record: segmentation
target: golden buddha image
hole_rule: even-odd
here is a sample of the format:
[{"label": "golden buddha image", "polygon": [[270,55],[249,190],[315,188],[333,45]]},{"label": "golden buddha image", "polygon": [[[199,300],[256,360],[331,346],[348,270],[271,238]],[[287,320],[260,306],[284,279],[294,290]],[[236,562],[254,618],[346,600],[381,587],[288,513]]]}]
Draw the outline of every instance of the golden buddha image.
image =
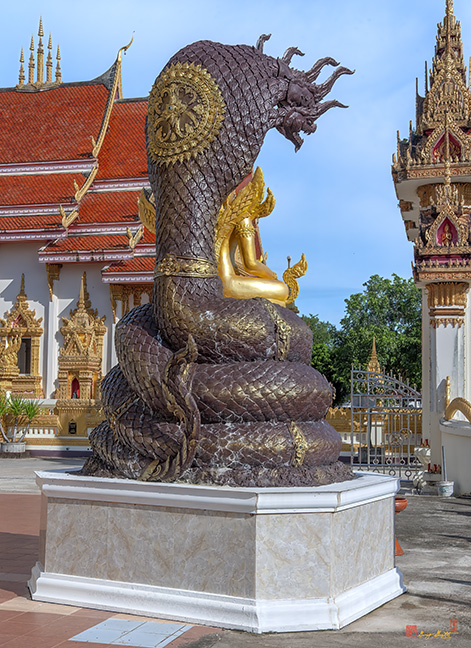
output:
[{"label": "golden buddha image", "polygon": [[[215,255],[218,262],[218,273],[222,281],[224,296],[239,299],[263,297],[276,304],[283,306],[293,303],[299,293],[299,289],[296,279],[304,275],[307,269],[307,264],[304,253],[299,262],[285,271],[282,280],[266,265],[266,254],[261,253],[261,242],[258,227],[259,219],[268,216],[274,209],[275,199],[269,188],[264,200],[265,186],[262,170],[257,166],[228,197],[220,208],[215,239]],[[149,230],[155,232],[155,204],[153,194],[147,195],[144,188],[138,201],[140,219]]]}]

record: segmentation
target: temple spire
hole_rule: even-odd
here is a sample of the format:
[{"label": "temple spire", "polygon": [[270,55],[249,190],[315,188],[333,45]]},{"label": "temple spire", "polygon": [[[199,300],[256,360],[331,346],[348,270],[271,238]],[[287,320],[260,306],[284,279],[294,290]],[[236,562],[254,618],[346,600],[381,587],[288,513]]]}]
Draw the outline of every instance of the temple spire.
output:
[{"label": "temple spire", "polygon": [[[61,58],[59,47],[57,49],[57,56],[56,77],[54,82],[52,77],[53,73],[52,36],[50,33],[47,44],[47,57],[45,57],[43,20],[41,15],[39,22],[38,35],[39,40],[35,59],[34,36],[31,37],[30,50],[28,78],[27,84],[25,87],[24,58],[23,47],[21,50],[19,78],[17,89],[28,90],[35,89],[39,89],[44,86],[59,85],[62,81],[61,68],[59,62]],[[35,81],[35,69],[37,66],[36,79]],[[46,69],[45,75],[44,68]]]},{"label": "temple spire", "polygon": [[34,50],[34,40],[32,35],[31,39],[30,48],[29,48],[31,52],[29,60],[29,66],[28,64],[29,69],[28,82],[30,84],[34,83],[34,71],[35,67]]},{"label": "temple spire", "polygon": [[[454,17],[452,0],[447,0],[444,18],[438,25],[434,55],[429,75],[426,67],[425,92],[425,98],[417,103],[417,132],[419,136],[438,127],[444,128],[445,110],[449,110],[450,133],[454,132],[455,127],[469,129],[471,121],[470,101],[471,99],[463,53],[463,47],[460,22]],[[451,154],[453,155],[453,142],[451,141]]]},{"label": "temple spire", "polygon": [[38,33],[39,38],[37,54],[37,82],[41,84],[43,83],[44,56],[44,51],[42,38],[44,35],[42,20],[42,15],[40,18]]},{"label": "temple spire", "polygon": [[50,33],[49,37],[48,46],[48,52],[46,64],[46,83],[52,83],[52,66],[53,68],[52,55],[51,51],[52,49],[52,38]]},{"label": "temple spire", "polygon": [[84,272],[81,278],[81,282],[79,298],[77,305],[80,309],[80,307],[85,308],[85,304],[86,300],[85,296],[86,292],[86,273]]},{"label": "temple spire", "polygon": [[55,77],[56,83],[61,83],[61,68],[60,63],[61,57],[59,45],[58,44],[57,51],[56,59],[57,61]]},{"label": "temple spire", "polygon": [[380,373],[381,373],[381,369],[377,356],[376,346],[375,341],[375,337],[373,337],[373,340],[372,349],[369,361],[367,366],[367,370],[371,372]]},{"label": "temple spire", "polygon": [[21,49],[20,61],[19,80],[19,85],[23,87],[25,79],[24,64],[24,57],[23,46]]},{"label": "temple spire", "polygon": [[25,289],[25,276],[23,272],[21,278],[20,291],[17,297],[24,297],[26,296]]}]

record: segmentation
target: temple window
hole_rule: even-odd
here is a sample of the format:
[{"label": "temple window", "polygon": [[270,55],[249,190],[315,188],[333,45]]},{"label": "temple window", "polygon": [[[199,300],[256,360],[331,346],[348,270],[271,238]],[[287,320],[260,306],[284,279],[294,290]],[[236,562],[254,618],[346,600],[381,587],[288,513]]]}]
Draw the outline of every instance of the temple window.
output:
[{"label": "temple window", "polygon": [[31,338],[23,338],[18,352],[18,361],[19,373],[25,375],[31,375]]},{"label": "temple window", "polygon": [[[445,135],[442,135],[433,150],[433,160],[436,162],[441,162],[445,161],[445,151],[446,147],[445,140]],[[461,157],[461,145],[457,139],[450,135],[449,138],[450,155],[452,159],[458,158],[459,160]]]},{"label": "temple window", "polygon": [[79,382],[77,378],[73,378],[71,385],[71,397],[72,399],[76,399],[80,398],[80,387]]}]

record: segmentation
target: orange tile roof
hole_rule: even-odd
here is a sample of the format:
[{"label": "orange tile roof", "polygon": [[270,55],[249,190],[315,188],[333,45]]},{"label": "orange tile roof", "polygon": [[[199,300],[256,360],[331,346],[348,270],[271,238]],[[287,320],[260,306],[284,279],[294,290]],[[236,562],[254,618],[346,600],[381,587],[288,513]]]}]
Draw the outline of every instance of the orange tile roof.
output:
[{"label": "orange tile roof", "polygon": [[140,257],[137,257],[127,260],[120,261],[113,263],[102,271],[102,274],[113,273],[132,273],[153,272],[155,264],[155,256],[144,256]]},{"label": "orange tile roof", "polygon": [[117,191],[115,192],[87,192],[81,202],[79,208],[79,218],[77,222],[79,224],[112,223],[121,222],[139,222],[137,200],[140,194],[140,191]]},{"label": "orange tile roof", "polygon": [[26,92],[11,90],[0,91],[0,163],[7,163],[54,160],[67,160],[91,157],[92,148],[91,137],[97,138],[103,118],[109,91],[102,83],[79,84],[63,84],[56,88],[38,92]]},{"label": "orange tile roof", "polygon": [[73,183],[74,178],[80,187],[83,184],[85,179],[81,173],[74,173],[68,174],[64,173],[62,174],[27,175],[11,176],[0,176],[0,205],[16,205],[63,204],[65,207],[67,203],[75,202],[74,197],[75,191]]},{"label": "orange tile roof", "polygon": [[147,163],[145,133],[145,120],[147,112],[147,100],[131,100],[119,101],[114,104],[107,133],[99,154],[99,168],[97,179],[126,178],[147,178]]},{"label": "orange tile roof", "polygon": [[139,245],[148,244],[155,245],[155,233],[152,233],[147,230],[147,228],[144,228],[144,232],[142,237],[139,243]]},{"label": "orange tile roof", "polygon": [[117,250],[121,250],[131,252],[128,243],[128,238],[126,234],[111,234],[97,235],[70,235],[64,238],[57,239],[47,244],[46,248],[41,250],[41,254],[55,254],[59,252],[73,252],[77,251],[96,252]]},{"label": "orange tile roof", "polygon": [[[74,179],[81,188],[86,178],[81,172],[57,173],[58,169],[42,164],[84,160],[85,164],[93,164],[91,136],[97,140],[110,93],[104,76],[91,82],[61,85],[55,88],[38,92],[24,92],[13,89],[0,89],[0,164],[21,166],[5,170],[12,175],[0,175],[0,213],[0,239],[6,241],[20,237],[45,241],[38,254],[41,261],[61,257],[64,261],[107,262],[113,264],[106,271],[119,282],[126,281],[126,275],[145,275],[144,280],[151,281],[155,260],[153,253],[155,236],[146,230],[134,252],[129,248],[128,237],[124,230],[129,226],[134,234],[140,225],[137,202],[141,186],[148,185],[145,135],[146,99],[119,100],[114,103],[106,135],[98,155],[99,169],[93,184],[78,205],[79,215],[66,232],[62,226],[58,205],[62,205],[68,213],[72,206],[76,207]],[[150,256],[133,256],[140,253]],[[27,166],[37,162],[37,167]]]},{"label": "orange tile roof", "polygon": [[27,215],[0,216],[0,232],[7,232],[27,230],[62,230],[61,217],[59,214],[44,214],[31,216],[30,214]]}]

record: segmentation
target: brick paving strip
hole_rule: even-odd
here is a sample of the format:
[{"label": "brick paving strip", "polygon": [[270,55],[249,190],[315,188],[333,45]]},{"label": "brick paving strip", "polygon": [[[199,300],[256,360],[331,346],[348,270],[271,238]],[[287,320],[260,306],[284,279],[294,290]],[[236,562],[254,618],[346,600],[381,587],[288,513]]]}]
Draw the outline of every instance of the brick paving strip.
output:
[{"label": "brick paving strip", "polygon": [[25,585],[38,558],[39,538],[40,494],[0,493],[0,648],[106,648],[122,645],[139,648],[185,648],[207,635],[222,632],[218,629],[162,620],[154,620],[144,617],[32,601]]}]

